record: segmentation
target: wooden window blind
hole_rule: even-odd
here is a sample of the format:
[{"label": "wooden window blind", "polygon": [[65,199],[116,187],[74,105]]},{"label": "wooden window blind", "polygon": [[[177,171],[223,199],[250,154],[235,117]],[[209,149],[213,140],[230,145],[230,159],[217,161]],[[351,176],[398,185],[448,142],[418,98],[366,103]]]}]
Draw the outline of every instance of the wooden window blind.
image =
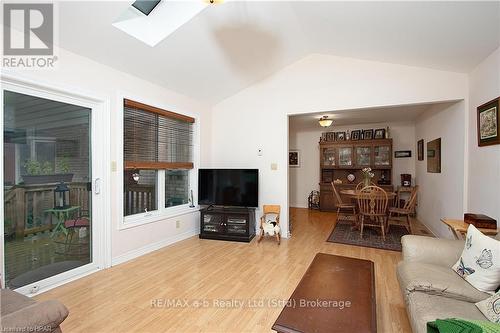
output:
[{"label": "wooden window blind", "polygon": [[125,169],[143,169],[148,170],[171,169],[193,169],[193,164],[192,156],[193,154],[193,130],[194,118],[161,109],[137,102],[126,99],[124,101],[124,151]]}]

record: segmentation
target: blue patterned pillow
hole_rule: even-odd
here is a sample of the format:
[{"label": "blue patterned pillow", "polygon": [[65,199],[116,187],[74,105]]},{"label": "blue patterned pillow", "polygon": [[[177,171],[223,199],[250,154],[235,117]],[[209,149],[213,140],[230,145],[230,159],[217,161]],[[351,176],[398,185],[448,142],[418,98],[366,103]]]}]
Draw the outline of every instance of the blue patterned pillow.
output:
[{"label": "blue patterned pillow", "polygon": [[493,294],[500,284],[500,241],[494,239],[484,235],[472,225],[469,225],[467,232],[465,246],[461,256],[457,262],[452,268],[458,274],[478,290]]}]

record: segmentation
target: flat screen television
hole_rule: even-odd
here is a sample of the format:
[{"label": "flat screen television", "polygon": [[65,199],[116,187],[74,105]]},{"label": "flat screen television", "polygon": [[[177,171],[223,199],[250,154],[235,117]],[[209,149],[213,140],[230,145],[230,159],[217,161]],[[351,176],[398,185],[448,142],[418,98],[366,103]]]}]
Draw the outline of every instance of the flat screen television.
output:
[{"label": "flat screen television", "polygon": [[239,207],[258,207],[258,169],[199,169],[198,182],[198,203],[201,205],[213,205]]}]

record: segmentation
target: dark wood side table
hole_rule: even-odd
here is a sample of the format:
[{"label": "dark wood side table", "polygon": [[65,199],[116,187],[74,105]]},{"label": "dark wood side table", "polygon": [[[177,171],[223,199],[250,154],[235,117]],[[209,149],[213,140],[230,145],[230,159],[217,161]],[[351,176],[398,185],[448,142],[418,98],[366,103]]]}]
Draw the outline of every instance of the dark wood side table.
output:
[{"label": "dark wood side table", "polygon": [[376,318],[376,306],[374,264],[370,261],[333,255],[318,253],[315,257],[290,298],[289,302],[282,311],[271,329],[281,333],[306,333],[310,332],[319,333],[325,332],[350,333],[373,333],[377,331]]}]

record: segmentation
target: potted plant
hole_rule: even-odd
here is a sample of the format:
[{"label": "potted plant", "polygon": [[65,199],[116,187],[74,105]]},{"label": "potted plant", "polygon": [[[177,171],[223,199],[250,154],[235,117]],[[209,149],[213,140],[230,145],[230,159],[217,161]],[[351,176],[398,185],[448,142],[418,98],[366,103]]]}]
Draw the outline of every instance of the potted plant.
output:
[{"label": "potted plant", "polygon": [[24,165],[26,171],[26,175],[21,176],[23,177],[24,184],[28,185],[35,184],[49,184],[63,182],[67,183],[73,181],[73,173],[69,173],[69,163],[67,157],[63,157],[58,161],[57,166],[58,172],[55,171],[50,163],[46,161],[44,162],[40,162],[36,160],[27,160]]}]

